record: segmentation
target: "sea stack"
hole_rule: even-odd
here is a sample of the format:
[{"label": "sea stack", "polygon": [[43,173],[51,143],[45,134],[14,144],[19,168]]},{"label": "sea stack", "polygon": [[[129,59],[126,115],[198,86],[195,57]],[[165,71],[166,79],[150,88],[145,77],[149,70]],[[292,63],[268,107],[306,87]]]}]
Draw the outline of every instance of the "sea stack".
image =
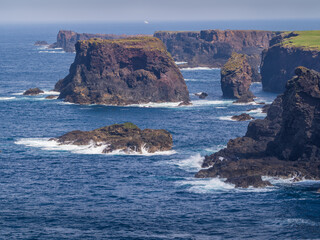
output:
[{"label": "sea stack", "polygon": [[252,82],[252,71],[247,59],[247,56],[243,54],[239,54],[234,52],[231,57],[221,70],[221,86],[223,94],[223,97],[228,98],[233,98],[238,100],[235,102],[252,102],[254,97],[253,93],[249,89]]},{"label": "sea stack", "polygon": [[55,90],[60,92],[59,99],[64,99],[68,102],[85,104],[127,105],[154,102],[158,103],[165,102],[189,102],[189,93],[183,77],[163,43],[159,39],[151,37],[136,37],[123,39],[111,40],[93,39],[82,41],[78,41],[76,45],[76,56],[67,76],[56,84]]},{"label": "sea stack", "polygon": [[301,179],[320,179],[320,73],[303,67],[298,67],[295,72],[296,76],[289,81],[286,86],[286,91],[275,99],[268,110],[267,117],[263,120],[257,120],[250,122],[246,135],[229,141],[227,147],[214,154],[205,157],[202,167],[211,167],[200,171],[195,176],[199,178],[216,177],[226,178],[228,182],[235,184],[236,187],[246,187],[250,186],[259,187],[270,185],[270,182],[263,181],[262,176],[266,176]]},{"label": "sea stack", "polygon": [[172,147],[172,135],[168,131],[161,129],[157,130],[153,129],[146,129],[142,130],[132,123],[129,122],[121,124],[115,124],[90,131],[80,131],[78,130],[67,133],[57,138],[49,139],[52,141],[56,141],[60,144],[75,145],[81,146],[82,145],[92,145],[96,147],[103,147],[102,153],[110,153],[117,150],[126,153],[141,153],[145,152],[150,153],[154,153],[160,151],[169,151]]},{"label": "sea stack", "polygon": [[320,72],[320,31],[296,31],[294,32],[284,33],[273,38],[270,42],[270,47],[263,52],[262,55],[261,74],[262,78],[263,90],[273,92],[280,93],[284,92],[287,81],[294,76],[296,67],[303,66]]}]

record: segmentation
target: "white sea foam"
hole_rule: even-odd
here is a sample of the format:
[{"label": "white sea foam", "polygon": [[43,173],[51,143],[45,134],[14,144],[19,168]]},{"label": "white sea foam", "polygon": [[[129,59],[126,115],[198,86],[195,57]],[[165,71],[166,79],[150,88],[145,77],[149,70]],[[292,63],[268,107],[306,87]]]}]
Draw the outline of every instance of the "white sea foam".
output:
[{"label": "white sea foam", "polygon": [[217,118],[220,120],[225,121],[237,121],[233,119],[232,120],[232,116],[222,116]]},{"label": "white sea foam", "polygon": [[248,112],[255,117],[264,117],[268,114],[261,112],[264,110],[261,108],[256,108],[258,109],[249,110]]},{"label": "white sea foam", "polygon": [[227,145],[217,145],[215,146],[210,148],[206,148],[205,151],[213,153],[217,152],[222,149],[227,147],[225,146]]},{"label": "white sea foam", "polygon": [[40,93],[40,95],[59,95],[60,93],[61,92],[53,91],[48,90],[50,91],[48,91],[44,90],[44,93]]},{"label": "white sea foam", "polygon": [[217,178],[205,179],[189,178],[185,179],[187,180],[179,181],[178,180],[177,185],[183,187],[188,187],[187,191],[195,193],[211,193],[225,191],[229,191],[235,189],[235,186],[232,184],[226,183],[225,184],[224,179]]},{"label": "white sea foam", "polygon": [[267,176],[262,176],[262,180],[267,181],[274,185],[280,184],[278,185],[289,184],[304,184],[308,185],[309,184],[320,183],[320,180],[310,180],[303,178],[302,179],[297,181],[297,180],[296,176],[295,176],[288,178],[273,177]]},{"label": "white sea foam", "polygon": [[41,50],[43,51],[39,51],[39,53],[56,53],[61,54],[65,53],[65,51],[61,51],[49,50]]},{"label": "white sea foam", "polygon": [[228,105],[232,104],[232,101],[226,100],[196,100],[191,102],[193,103],[191,104],[194,104],[189,106],[193,107],[192,106],[196,107],[198,106],[215,105]]},{"label": "white sea foam", "polygon": [[216,68],[202,67],[197,67],[191,68],[187,67],[189,68],[182,68],[179,70],[186,71],[191,71],[206,70],[220,70],[220,68]]},{"label": "white sea foam", "polygon": [[200,81],[196,79],[183,79],[186,81],[191,81],[189,82],[194,81]]},{"label": "white sea foam", "polygon": [[0,101],[6,101],[16,99],[16,97],[0,97]]},{"label": "white sea foam", "polygon": [[60,144],[56,141],[49,141],[49,138],[26,138],[22,139],[18,139],[15,144],[28,146],[29,147],[35,147],[39,148],[43,150],[56,151],[67,151],[78,154],[92,154],[115,155],[137,155],[142,156],[165,155],[171,155],[177,153],[174,150],[157,152],[153,153],[149,153],[145,148],[142,149],[142,153],[132,151],[128,153],[121,150],[117,150],[110,153],[103,153],[103,151],[107,146],[107,144],[101,144],[97,145],[93,143],[86,145],[80,146],[74,145]]},{"label": "white sea foam", "polygon": [[180,62],[178,61],[174,63],[176,63],[176,65],[178,65],[187,64],[189,62],[185,62],[181,61]]},{"label": "white sea foam", "polygon": [[197,154],[193,155],[186,159],[180,160],[177,161],[177,160],[171,162],[171,163],[180,167],[180,168],[185,170],[191,172],[199,171],[201,168],[202,163],[204,159],[198,152]]}]

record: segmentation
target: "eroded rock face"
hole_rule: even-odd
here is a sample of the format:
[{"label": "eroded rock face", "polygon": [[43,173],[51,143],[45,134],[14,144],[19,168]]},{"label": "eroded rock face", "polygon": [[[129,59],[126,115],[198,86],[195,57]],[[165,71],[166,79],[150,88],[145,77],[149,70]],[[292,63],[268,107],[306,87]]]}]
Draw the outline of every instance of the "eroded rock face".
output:
[{"label": "eroded rock face", "polygon": [[298,180],[303,178],[310,179],[320,179],[320,73],[302,67],[298,67],[296,71],[297,76],[291,79],[286,86],[286,90],[283,95],[278,96],[268,109],[267,116],[264,120],[257,120],[250,122],[245,136],[238,138],[229,141],[227,147],[212,155],[206,156],[202,166],[210,168],[199,171],[195,176],[200,178],[213,177],[218,177],[227,178],[227,181],[233,183],[237,186],[246,186],[248,182],[247,177],[251,177],[249,186],[268,185],[271,183],[262,180],[260,176],[271,176],[287,178],[294,177]]},{"label": "eroded rock face", "polygon": [[[56,42],[48,47],[53,48],[62,48],[64,51],[69,52],[75,52],[75,45],[77,41],[84,40],[88,40],[92,38],[109,39],[121,39],[123,38],[134,37],[130,35],[125,35],[105,34],[99,34],[79,33],[73,31],[61,30],[60,30],[57,35],[57,42]],[[143,36],[141,35],[136,35],[139,36]]]},{"label": "eroded rock face", "polygon": [[133,152],[142,153],[145,151],[152,153],[160,151],[169,151],[172,147],[172,136],[168,131],[164,130],[160,130],[146,129],[142,130],[135,125],[131,123],[126,123],[122,124],[116,124],[104,127],[90,131],[73,131],[63,135],[57,138],[49,139],[52,141],[56,141],[61,144],[82,145],[87,145],[92,144],[96,146],[106,146],[102,153],[109,153],[116,150],[120,150],[127,153]]},{"label": "eroded rock face", "polygon": [[234,52],[231,57],[221,70],[221,86],[223,94],[223,97],[228,98],[235,98],[239,100],[236,102],[249,102],[253,101],[254,96],[249,89],[252,82],[252,71],[247,59],[246,55],[240,54]]},{"label": "eroded rock face", "polygon": [[90,39],[90,40],[77,42],[76,47],[77,52],[74,63],[71,65],[68,76],[58,82],[55,87],[55,90],[60,92],[59,98],[69,102],[81,104],[94,104],[123,105],[156,102],[189,102],[189,93],[187,87],[180,71],[163,44],[159,39],[151,37],[142,37],[113,40]]},{"label": "eroded rock face", "polygon": [[285,91],[285,87],[288,80],[292,78],[295,74],[295,69],[299,66],[303,66],[320,72],[320,51],[313,49],[309,49],[282,45],[281,43],[283,40],[290,37],[295,36],[294,33],[289,33],[291,34],[281,36],[280,35],[272,39],[270,48],[266,49],[262,54],[261,74],[262,78],[263,90],[272,92],[281,93]]},{"label": "eroded rock face", "polygon": [[38,88],[31,88],[27,90],[22,94],[24,95],[28,95],[33,96],[41,94],[39,93],[43,93],[45,92]]},{"label": "eroded rock face", "polygon": [[270,31],[242,30],[203,30],[199,32],[193,32],[189,31],[181,32],[163,31],[155,32],[154,37],[158,38],[164,42],[168,50],[176,61],[185,62],[188,63],[180,67],[196,67],[200,66],[209,67],[222,67],[231,56],[232,52],[242,53],[248,55],[248,60],[252,68],[254,76],[253,81],[260,81],[260,75],[258,71],[258,66],[260,66],[261,58],[261,52],[265,49],[269,47],[269,42],[271,38],[279,33]]}]

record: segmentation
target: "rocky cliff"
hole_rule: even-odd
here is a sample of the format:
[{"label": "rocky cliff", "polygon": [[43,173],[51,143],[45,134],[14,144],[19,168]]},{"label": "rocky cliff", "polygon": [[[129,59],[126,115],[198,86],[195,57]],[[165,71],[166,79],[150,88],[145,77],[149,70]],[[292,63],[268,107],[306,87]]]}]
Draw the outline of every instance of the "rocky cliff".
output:
[{"label": "rocky cliff", "polygon": [[82,40],[88,40],[92,38],[109,39],[120,39],[124,38],[133,37],[134,36],[126,35],[105,34],[99,34],[79,33],[73,31],[61,30],[60,30],[57,35],[57,41],[48,47],[53,48],[62,48],[64,51],[69,52],[75,52],[75,45],[77,41]]},{"label": "rocky cliff", "polygon": [[109,153],[118,150],[128,153],[134,152],[137,153],[143,153],[144,150],[149,153],[153,153],[159,151],[166,151],[172,149],[172,136],[168,131],[162,130],[146,129],[142,130],[132,123],[127,122],[123,124],[116,124],[89,131],[82,131],[78,130],[67,133],[57,138],[49,139],[52,141],[56,141],[60,144],[75,145],[93,145],[97,147],[102,146],[106,147],[101,151],[104,153]]},{"label": "rocky cliff", "polygon": [[187,87],[181,73],[163,44],[159,39],[151,37],[141,37],[137,38],[132,38],[113,40],[108,40],[94,39],[83,41],[78,41],[76,45],[76,56],[67,76],[56,84],[55,90],[60,92],[59,98],[69,102],[83,104],[96,104],[123,105],[156,102],[189,102],[189,95]]},{"label": "rocky cliff", "polygon": [[199,178],[216,177],[227,178],[227,181],[234,184],[238,187],[246,187],[250,186],[259,187],[270,185],[270,183],[262,180],[261,176],[271,176],[287,178],[294,176],[296,180],[307,179],[320,179],[320,73],[301,67],[300,67],[295,70],[296,76],[287,83],[285,93],[277,97],[270,107],[264,120],[257,120],[250,122],[245,136],[228,141],[227,148],[209,156],[206,156],[202,166],[210,168],[199,171],[195,176]]},{"label": "rocky cliff", "polygon": [[158,38],[164,42],[168,50],[176,61],[187,62],[187,66],[193,67],[195,66],[220,67],[224,65],[230,57],[233,52],[242,53],[248,55],[250,64],[252,65],[257,74],[257,68],[260,64],[261,59],[260,55],[263,50],[269,47],[269,42],[273,36],[279,33],[269,31],[243,30],[203,30],[199,32],[173,32],[165,31],[155,32],[154,37]]},{"label": "rocky cliff", "polygon": [[252,78],[253,74],[249,63],[248,64],[247,56],[243,54],[239,54],[234,52],[226,64],[222,67],[221,72],[221,86],[223,94],[223,97],[230,98],[234,98],[238,100],[236,101],[243,102],[249,102],[253,101],[254,96],[249,89],[252,82]]},{"label": "rocky cliff", "polygon": [[263,88],[266,91],[276,92],[280,93],[285,90],[286,82],[294,76],[295,67],[304,66],[320,72],[320,49],[318,45],[320,45],[320,31],[304,31],[302,32],[297,32],[285,33],[274,38],[270,42],[272,46],[263,52],[262,57],[261,72]]}]

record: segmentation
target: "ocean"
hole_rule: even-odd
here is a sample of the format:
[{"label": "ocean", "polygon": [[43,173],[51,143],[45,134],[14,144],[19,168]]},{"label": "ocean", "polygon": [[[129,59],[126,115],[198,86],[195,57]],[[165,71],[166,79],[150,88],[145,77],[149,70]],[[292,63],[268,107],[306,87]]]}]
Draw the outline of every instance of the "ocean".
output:
[{"label": "ocean", "polygon": [[[10,25],[0,25],[0,203],[0,239],[217,239],[320,239],[320,194],[316,193],[320,183],[315,181],[305,181],[294,183],[289,179],[270,179],[275,186],[261,189],[236,189],[233,185],[224,183],[223,179],[197,179],[193,176],[199,169],[204,156],[211,154],[226,146],[229,139],[245,135],[248,122],[233,122],[230,117],[262,105],[234,105],[231,100],[222,98],[219,69],[198,68],[181,70],[189,90],[193,105],[181,107],[171,103],[134,105],[125,107],[94,105],[86,106],[66,103],[60,100],[46,100],[45,96],[55,94],[52,90],[56,82],[67,75],[69,68],[75,57],[75,53],[66,53],[60,49],[51,50],[32,45],[39,39],[54,43],[58,29],[70,29],[78,32],[128,34],[150,34],[158,30],[242,29],[281,30],[302,30],[317,29],[320,20],[302,21],[247,21],[159,23],[118,23]],[[61,146],[48,142],[49,138],[56,137],[73,130],[90,130],[111,124],[131,122],[142,128],[166,129],[172,133],[174,144],[173,150],[164,154],[127,155],[119,153],[102,154],[101,149],[90,146],[81,147]],[[263,92],[261,83],[254,83],[251,88],[259,102],[271,103],[277,94]],[[38,87],[46,91],[38,96],[22,96],[23,91],[32,87]],[[249,112],[254,118],[265,118],[260,108]],[[201,100],[193,94],[204,91],[209,94],[205,100]]]}]

